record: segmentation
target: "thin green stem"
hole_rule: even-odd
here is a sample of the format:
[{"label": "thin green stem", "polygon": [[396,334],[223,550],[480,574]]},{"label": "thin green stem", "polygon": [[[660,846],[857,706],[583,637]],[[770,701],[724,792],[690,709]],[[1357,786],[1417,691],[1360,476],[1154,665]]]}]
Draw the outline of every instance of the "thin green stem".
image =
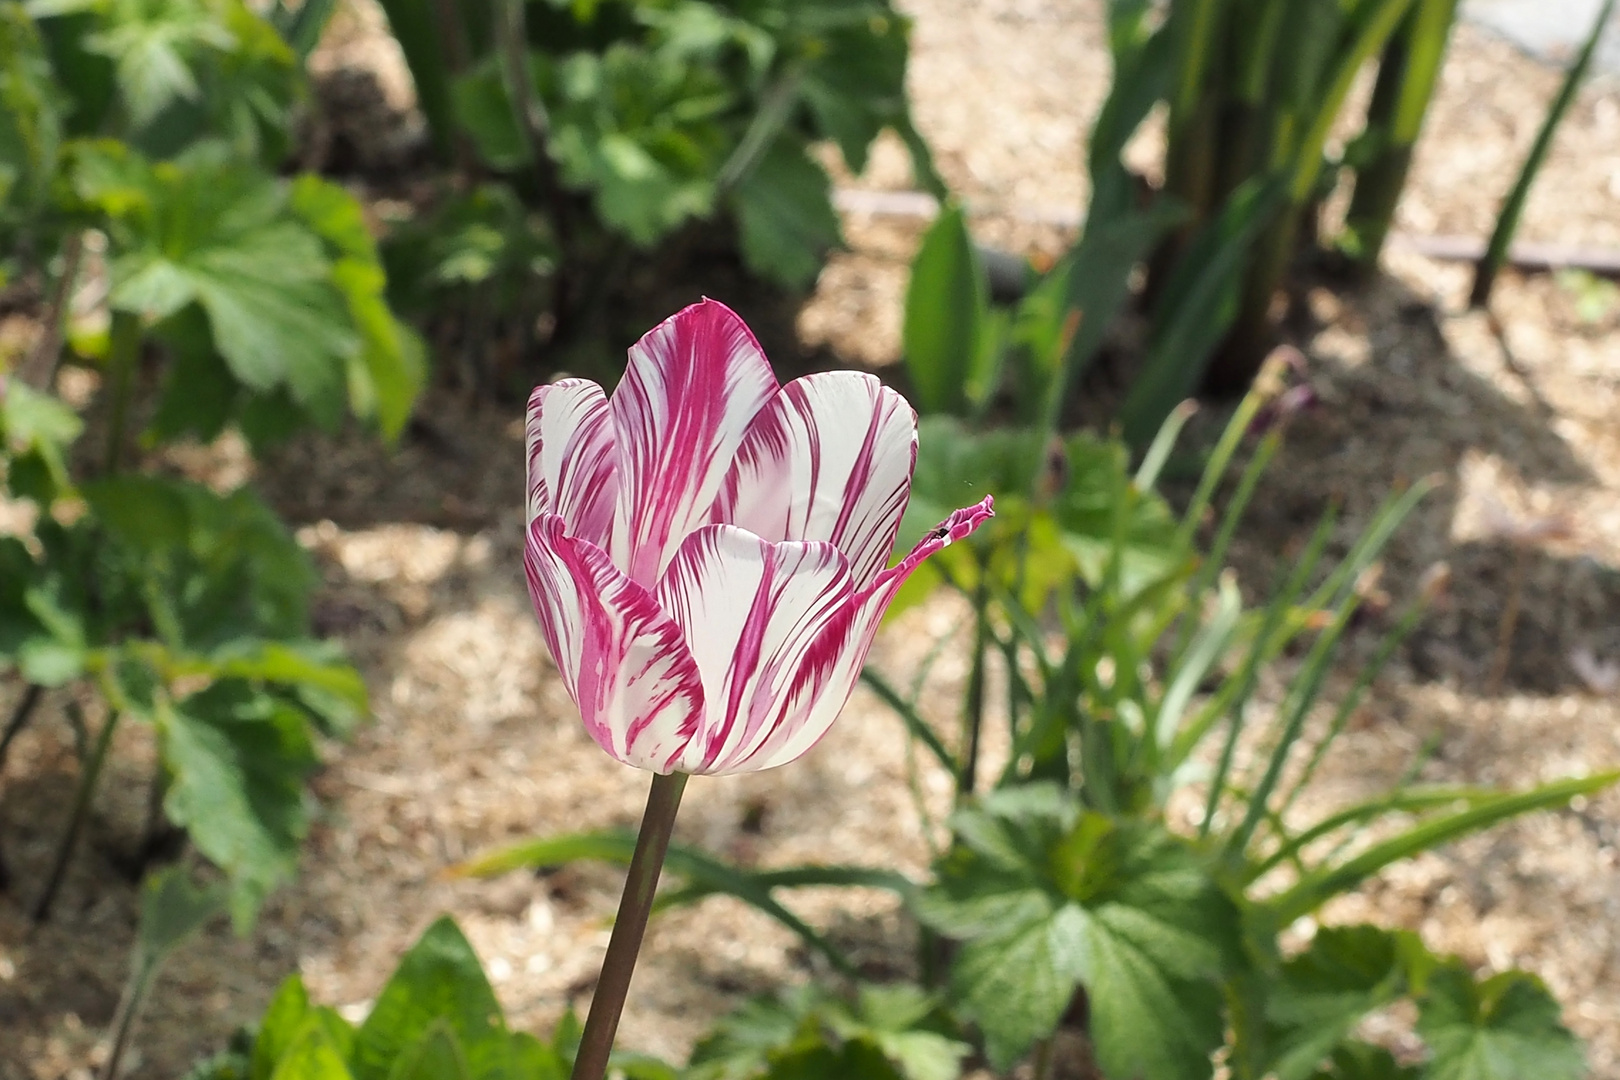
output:
[{"label": "thin green stem", "polygon": [[141,344],[141,326],[139,316],[126,312],[116,311],[112,314],[108,365],[111,399],[104,464],[106,474],[116,473],[120,467],[130,402]]},{"label": "thin green stem", "polygon": [[110,713],[103,725],[89,758],[84,764],[66,832],[58,848],[55,861],[44,890],[33,910],[32,917],[36,923],[44,922],[49,916],[50,909],[66,873],[74,849],[92,803],[95,786],[107,758],[115,729],[122,714],[115,711]]},{"label": "thin green stem", "polygon": [[134,1026],[134,1022],[157,973],[157,963],[141,962],[134,969],[126,986],[115,1017],[112,1043],[107,1059],[99,1075],[99,1080],[116,1080],[124,1053]]},{"label": "thin green stem", "polygon": [[30,683],[26,687],[3,731],[0,735],[0,769],[3,769],[5,761],[11,742],[30,720],[42,697],[44,688],[37,684]]},{"label": "thin green stem", "polygon": [[956,794],[958,801],[972,797],[977,785],[977,768],[986,697],[986,663],[990,640],[990,629],[988,621],[988,591],[983,579],[989,568],[984,566],[981,570],[981,581],[973,596],[976,615],[972,663],[964,701],[962,754]]},{"label": "thin green stem", "polygon": [[689,775],[679,772],[654,776],[621,901],[573,1069],[572,1080],[604,1080],[613,1043],[644,934],[681,799]]}]

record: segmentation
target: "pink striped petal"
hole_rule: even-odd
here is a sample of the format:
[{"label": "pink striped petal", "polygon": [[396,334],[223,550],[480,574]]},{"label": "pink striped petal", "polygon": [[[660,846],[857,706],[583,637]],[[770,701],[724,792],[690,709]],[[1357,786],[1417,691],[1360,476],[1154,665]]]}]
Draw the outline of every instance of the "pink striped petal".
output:
[{"label": "pink striped petal", "polygon": [[688,536],[658,588],[658,603],[682,629],[702,680],[706,709],[702,725],[676,767],[686,772],[713,774],[750,770],[744,762],[769,738],[780,720],[784,704],[795,699],[793,680],[814,643],[847,607],[854,592],[845,558],[827,542],[769,543],[733,525],[709,525]]},{"label": "pink striped petal", "polygon": [[650,592],[623,574],[600,547],[568,535],[563,517],[544,513],[530,524],[524,552],[528,586],[546,643],[590,735],[611,756],[631,766],[667,773],[673,769],[703,717],[704,692],[697,667],[677,625],[661,610]]},{"label": "pink striped petal", "polygon": [[613,432],[606,398],[601,387],[589,380],[569,379],[535,388],[529,400],[526,429],[528,500],[527,519],[531,522],[545,513],[562,517],[568,534],[605,548],[610,536],[618,488]]},{"label": "pink striped petal", "polygon": [[899,564],[882,572],[870,586],[851,597],[848,604],[805,653],[804,662],[792,679],[792,700],[785,703],[781,717],[766,739],[735,765],[738,771],[757,771],[789,763],[804,755],[825,735],[850,696],[874,640],[883,615],[903,583],[923,560],[951,543],[965,538],[993,514],[993,499],[988,496],[979,504],[953,512],[941,525],[927,534]]},{"label": "pink striped petal", "polygon": [[758,343],[741,319],[723,305],[706,299],[658,325],[630,350],[627,371],[609,403],[615,432],[619,488],[611,546],[612,560],[634,580],[652,589],[689,533],[705,523],[725,474],[752,420],[779,387]]},{"label": "pink striped petal", "polygon": [[735,524],[767,540],[820,540],[830,542],[847,556],[856,589],[868,586],[887,561],[906,506],[916,454],[916,417],[906,400],[871,375],[842,371],[808,375],[783,387],[753,421],[716,500],[710,520]]}]

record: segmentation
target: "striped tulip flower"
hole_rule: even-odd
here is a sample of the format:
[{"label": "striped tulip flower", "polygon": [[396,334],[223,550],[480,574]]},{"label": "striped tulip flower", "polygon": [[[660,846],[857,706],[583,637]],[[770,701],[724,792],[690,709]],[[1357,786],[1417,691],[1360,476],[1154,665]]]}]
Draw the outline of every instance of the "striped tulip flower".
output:
[{"label": "striped tulip flower", "polygon": [[990,500],[955,512],[894,567],[886,566],[907,504],[917,442],[915,414],[903,398],[870,375],[843,371],[814,374],[780,387],[755,338],[740,318],[722,304],[705,300],[664,321],[631,349],[626,374],[610,399],[594,382],[571,378],[535,389],[527,413],[527,581],[544,638],[592,738],[615,759],[656,773],[723,774],[763,770],[798,759],[824,735],[848,699],[887,605],[916,566],[933,552],[969,534],[992,513]]}]

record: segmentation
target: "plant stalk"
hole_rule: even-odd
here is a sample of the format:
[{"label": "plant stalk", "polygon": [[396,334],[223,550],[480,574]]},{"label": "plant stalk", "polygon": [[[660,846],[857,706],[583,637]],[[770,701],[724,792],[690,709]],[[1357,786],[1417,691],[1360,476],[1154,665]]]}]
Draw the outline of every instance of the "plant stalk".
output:
[{"label": "plant stalk", "polygon": [[136,368],[138,364],[141,339],[141,328],[139,316],[126,312],[116,311],[112,314],[108,366],[111,400],[103,471],[109,475],[117,473],[120,467]]},{"label": "plant stalk", "polygon": [[105,720],[89,758],[84,764],[66,832],[58,848],[55,861],[44,889],[32,912],[32,918],[37,923],[42,923],[48,919],[51,906],[61,885],[92,803],[95,787],[106,761],[116,727],[122,714],[114,710]]},{"label": "plant stalk", "polygon": [[29,683],[25,689],[3,731],[0,735],[0,770],[3,770],[10,744],[31,718],[43,695],[44,688],[38,684]]},{"label": "plant stalk", "polygon": [[571,1076],[573,1080],[604,1080],[613,1043],[654,899],[656,888],[688,775],[678,772],[654,776],[621,901]]},{"label": "plant stalk", "polygon": [[23,363],[20,373],[22,380],[36,389],[49,392],[53,386],[60,360],[67,310],[71,300],[84,246],[84,232],[73,232],[65,241],[62,255],[63,267],[42,316],[43,330],[40,338]]}]

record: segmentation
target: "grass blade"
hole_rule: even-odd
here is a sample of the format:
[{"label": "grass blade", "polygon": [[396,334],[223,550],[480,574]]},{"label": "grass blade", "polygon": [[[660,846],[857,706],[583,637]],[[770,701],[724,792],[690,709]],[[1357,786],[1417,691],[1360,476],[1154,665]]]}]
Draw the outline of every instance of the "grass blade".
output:
[{"label": "grass blade", "polygon": [[[776,887],[855,886],[883,888],[908,898],[916,888],[910,880],[895,872],[856,866],[804,866],[760,872],[741,870],[692,847],[672,843],[666,856],[665,870],[685,878],[684,886],[659,898],[655,911],[690,903],[720,893],[739,899],[786,926],[845,974],[854,974],[851,964],[834,946],[775,899],[771,892]],[[549,867],[587,859],[628,867],[634,852],[637,836],[630,831],[612,830],[569,834],[526,841],[490,852],[449,869],[454,876],[492,876],[516,869]]]},{"label": "grass blade", "polygon": [[1318,869],[1267,904],[1278,925],[1285,925],[1316,909],[1332,897],[1350,889],[1388,865],[1529,812],[1558,806],[1576,796],[1597,792],[1620,779],[1620,770],[1554,782],[1522,792],[1500,793],[1495,797],[1481,800],[1459,812],[1422,823],[1363,852],[1341,864]]},{"label": "grass blade", "polygon": [[1615,0],[1606,0],[1592,29],[1549,110],[1517,180],[1504,203],[1485,253],[1477,265],[1469,302],[1472,307],[1483,307],[1488,303],[1495,279],[1506,258],[1508,248],[1515,233],[1531,188],[1550,148],[1552,140],[1590,67],[1599,41],[1615,7]]}]

